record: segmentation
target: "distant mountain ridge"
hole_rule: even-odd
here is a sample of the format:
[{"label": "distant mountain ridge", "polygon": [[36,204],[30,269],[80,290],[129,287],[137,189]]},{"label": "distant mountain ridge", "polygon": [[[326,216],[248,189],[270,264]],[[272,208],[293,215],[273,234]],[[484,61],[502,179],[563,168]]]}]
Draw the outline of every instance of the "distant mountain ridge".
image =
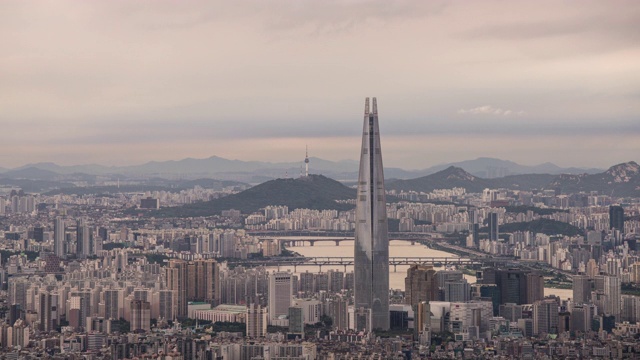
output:
[{"label": "distant mountain ridge", "polygon": [[[178,178],[191,179],[210,177],[222,180],[233,180],[254,183],[258,183],[273,179],[287,177],[296,177],[303,172],[303,159],[297,162],[270,162],[231,160],[216,156],[202,159],[187,158],[181,160],[153,161],[138,165],[124,166],[105,166],[96,164],[63,166],[48,162],[29,164],[13,169],[5,169],[0,172],[0,177],[9,178],[27,178],[49,180],[59,175],[65,175],[59,178],[67,180],[71,176],[110,176],[125,177],[154,176],[174,179]],[[420,170],[408,170],[390,167],[385,168],[385,178],[409,179],[436,173],[452,166],[458,167],[475,176],[482,178],[494,178],[512,175],[537,173],[552,174],[569,173],[567,174],[598,173],[603,169],[562,168],[549,162],[534,166],[524,166],[511,161],[482,157],[477,159],[439,165]],[[354,160],[331,161],[313,157],[309,159],[311,173],[321,174],[340,180],[357,180],[358,162]],[[53,173],[36,173],[34,169],[46,170]]]},{"label": "distant mountain ridge", "polygon": [[598,191],[598,193],[607,195],[640,197],[640,166],[635,162],[631,161],[615,165],[603,172],[595,174],[581,174],[577,175],[569,174],[554,175],[546,174],[534,174],[514,175],[493,179],[486,179],[475,176],[458,167],[451,166],[437,173],[414,179],[392,181],[387,184],[388,190],[405,191],[430,192],[436,189],[444,189],[456,187],[464,188],[469,192],[480,192],[485,188],[503,188],[524,190],[541,189],[552,189],[563,194],[579,192]]},{"label": "distant mountain ridge", "polygon": [[451,166],[436,173],[415,179],[391,181],[386,186],[388,190],[427,192],[431,192],[436,189],[444,189],[458,187],[465,188],[469,192],[479,192],[490,185],[487,179],[483,179],[475,176],[458,167]]},{"label": "distant mountain ridge", "polygon": [[[633,161],[613,166],[606,171],[598,174],[568,175],[535,174],[527,175],[514,175],[496,179],[484,179],[473,175],[461,168],[451,166],[437,173],[413,179],[388,181],[387,190],[429,192],[435,189],[465,188],[469,192],[479,193],[486,188],[505,188],[526,190],[539,189],[553,189],[561,193],[596,190],[600,193],[614,192],[619,196],[640,196],[640,166]],[[321,210],[325,209],[346,210],[354,207],[352,205],[336,202],[336,200],[356,199],[356,190],[348,187],[339,182],[321,175],[312,175],[295,179],[277,179],[258,185],[236,194],[210,201],[163,209],[149,213],[148,216],[163,217],[186,217],[219,215],[222,210],[235,209],[239,210],[244,214],[248,214],[270,205],[287,205],[289,209],[304,208]]]},{"label": "distant mountain ridge", "polygon": [[433,166],[422,171],[427,175],[441,171],[451,166],[461,168],[470,173],[478,177],[485,178],[491,178],[502,177],[511,175],[534,174],[560,174],[564,173],[575,174],[587,173],[591,174],[604,171],[603,169],[591,168],[579,168],[575,167],[563,168],[549,162],[533,166],[529,166],[518,164],[512,161],[486,157],[480,157],[473,160],[469,160]]}]

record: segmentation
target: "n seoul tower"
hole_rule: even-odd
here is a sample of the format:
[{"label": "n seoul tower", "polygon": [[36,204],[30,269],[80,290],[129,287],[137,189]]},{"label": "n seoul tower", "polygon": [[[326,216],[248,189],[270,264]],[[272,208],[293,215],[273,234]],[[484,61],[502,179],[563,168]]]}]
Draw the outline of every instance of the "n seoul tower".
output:
[{"label": "n seoul tower", "polygon": [[305,158],[304,163],[305,161],[305,177],[308,177],[309,175],[309,163],[308,150],[308,146],[306,146]]}]

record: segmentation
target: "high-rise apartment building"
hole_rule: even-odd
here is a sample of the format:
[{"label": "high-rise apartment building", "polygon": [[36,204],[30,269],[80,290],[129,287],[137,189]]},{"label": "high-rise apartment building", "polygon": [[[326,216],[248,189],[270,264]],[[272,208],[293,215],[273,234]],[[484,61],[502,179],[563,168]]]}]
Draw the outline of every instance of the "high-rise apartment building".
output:
[{"label": "high-rise apartment building", "polygon": [[218,275],[218,271],[217,262],[212,259],[208,259],[204,260],[194,260],[195,265],[194,269],[196,273],[195,278],[195,286],[196,288],[194,301],[200,301],[211,302],[215,300],[215,294]]},{"label": "high-rise apartment building", "polygon": [[178,318],[186,318],[188,314],[187,289],[188,285],[189,287],[188,278],[187,262],[186,261],[175,259],[170,260],[168,265],[165,269],[165,273],[167,285],[167,289],[176,291],[176,295],[174,307],[175,308],[174,315]]},{"label": "high-rise apartment building", "polygon": [[137,300],[132,300],[130,305],[131,309],[131,316],[130,329],[135,332],[140,331],[150,331],[151,307],[149,301]]},{"label": "high-rise apartment building", "polygon": [[158,293],[158,317],[167,320],[173,320],[177,317],[176,312],[177,295],[177,291],[173,290],[160,290]]},{"label": "high-rise apartment building", "polygon": [[606,301],[604,303],[604,314],[615,316],[615,319],[620,319],[621,305],[621,282],[619,276],[603,275],[599,275],[595,277],[596,291],[602,291],[606,297]]},{"label": "high-rise apartment building", "polygon": [[94,254],[93,249],[91,229],[83,218],[77,222],[76,235],[76,254],[81,257],[85,257]]},{"label": "high-rise apartment building", "polygon": [[59,217],[54,220],[54,254],[60,258],[64,258],[65,256],[66,235],[65,232],[65,220]]},{"label": "high-rise apartment building", "polygon": [[104,309],[104,313],[103,315],[105,319],[111,319],[115,320],[119,319],[122,315],[120,309],[121,304],[122,290],[114,289],[107,289],[102,292]]},{"label": "high-rise apartment building", "polygon": [[254,338],[257,337],[264,337],[267,331],[267,314],[266,309],[257,304],[252,303],[247,307],[246,328],[246,336]]},{"label": "high-rise apartment building", "polygon": [[359,172],[356,212],[356,223],[354,249],[355,294],[355,308],[371,309],[371,315],[370,330],[378,328],[385,330],[389,329],[389,248],[384,177],[378,121],[377,100],[373,97],[371,113],[369,107],[369,97],[365,103],[363,131]]},{"label": "high-rise apartment building", "polygon": [[38,311],[39,323],[39,330],[46,332],[54,330],[58,325],[59,321],[58,312],[58,295],[55,293],[50,293],[46,291],[39,292],[39,306]]}]

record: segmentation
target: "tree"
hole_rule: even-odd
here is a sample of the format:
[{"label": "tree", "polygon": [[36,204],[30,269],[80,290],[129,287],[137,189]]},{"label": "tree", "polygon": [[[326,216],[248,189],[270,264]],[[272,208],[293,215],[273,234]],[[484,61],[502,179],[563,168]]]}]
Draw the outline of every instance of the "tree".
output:
[{"label": "tree", "polygon": [[320,318],[320,322],[322,323],[324,327],[329,328],[331,328],[333,323],[333,322],[332,318],[326,315],[322,315]]}]

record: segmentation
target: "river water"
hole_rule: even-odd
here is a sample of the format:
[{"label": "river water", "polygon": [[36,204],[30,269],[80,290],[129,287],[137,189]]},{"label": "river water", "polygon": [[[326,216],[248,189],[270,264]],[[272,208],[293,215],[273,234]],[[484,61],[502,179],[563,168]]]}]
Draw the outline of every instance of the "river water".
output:
[{"label": "river water", "polygon": [[[341,241],[337,247],[334,242],[318,242],[312,247],[306,241],[304,246],[293,246],[287,248],[290,250],[296,252],[304,256],[315,257],[349,257],[353,256],[353,241]],[[389,253],[390,257],[446,257],[457,258],[457,255],[442,251],[429,248],[423,245],[417,243],[414,245],[407,241],[395,240],[390,240]],[[394,267],[390,265],[390,288],[404,290],[404,281],[408,267],[398,265],[394,272]],[[566,299],[572,297],[572,289],[561,289],[545,288],[545,295],[557,295],[562,299]],[[312,266],[301,266],[296,269],[297,273],[308,271],[311,272],[319,272],[318,267]],[[333,269],[344,271],[344,266],[323,266],[322,271]],[[475,276],[464,275],[469,283],[476,283]],[[289,270],[294,271],[293,267],[280,267],[281,270]],[[347,265],[347,272],[352,271],[353,267]],[[434,269],[439,270],[443,269],[441,266]]]}]

